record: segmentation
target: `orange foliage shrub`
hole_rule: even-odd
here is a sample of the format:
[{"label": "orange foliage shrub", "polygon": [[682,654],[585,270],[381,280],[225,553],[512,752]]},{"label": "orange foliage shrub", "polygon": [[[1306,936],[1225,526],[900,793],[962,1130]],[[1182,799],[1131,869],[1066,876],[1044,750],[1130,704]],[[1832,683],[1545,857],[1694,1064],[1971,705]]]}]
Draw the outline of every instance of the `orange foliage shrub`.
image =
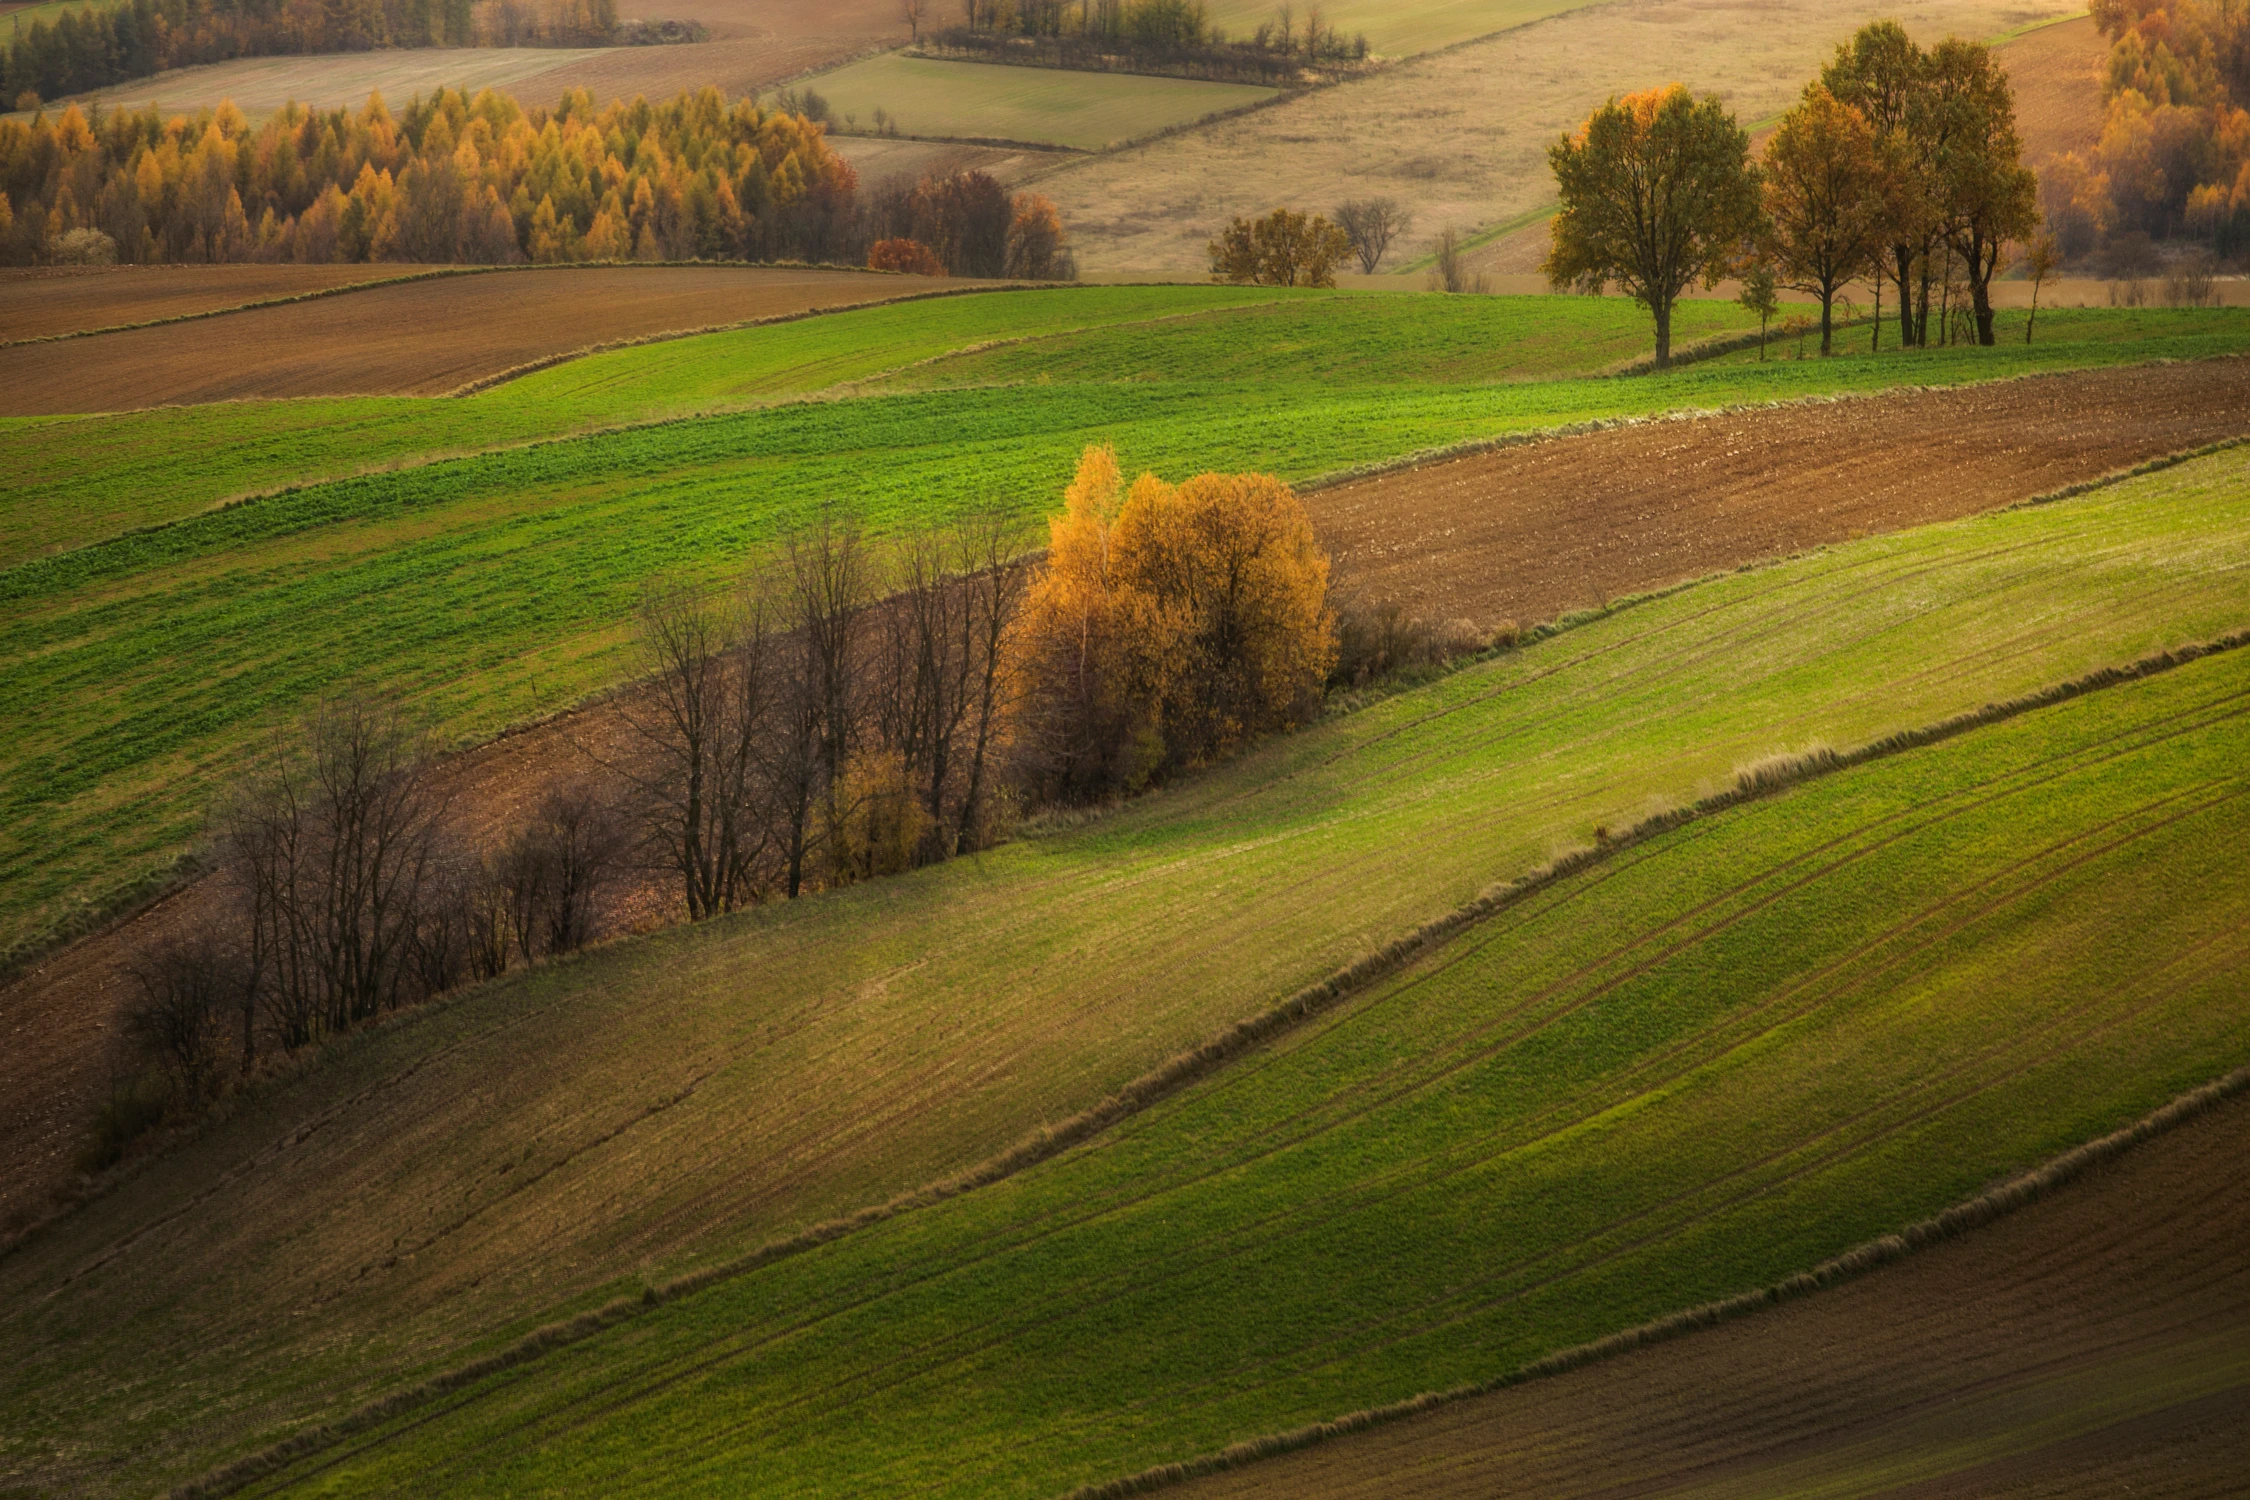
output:
[{"label": "orange foliage shrub", "polygon": [[1052,528],[1048,562],[1032,587],[1012,646],[1023,694],[1019,733],[1049,796],[1080,798],[1133,789],[1163,769],[1205,764],[1268,732],[1292,726],[1314,711],[1336,655],[1334,616],[1327,603],[1328,561],[1294,492],[1271,476],[1205,474],[1176,487],[1144,474],[1119,503],[1120,475],[1111,449],[1089,448]]},{"label": "orange foliage shrub", "polygon": [[870,270],[897,272],[944,278],[948,273],[946,267],[931,248],[912,238],[891,238],[876,241],[870,250],[867,265]]}]

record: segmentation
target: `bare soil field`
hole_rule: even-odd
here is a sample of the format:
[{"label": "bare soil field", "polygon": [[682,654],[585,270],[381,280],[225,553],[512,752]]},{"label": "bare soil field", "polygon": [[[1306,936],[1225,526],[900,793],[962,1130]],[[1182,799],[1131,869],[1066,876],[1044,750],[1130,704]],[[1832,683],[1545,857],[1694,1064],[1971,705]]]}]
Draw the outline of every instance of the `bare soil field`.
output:
[{"label": "bare soil field", "polygon": [[2080,9],[2066,0],[1904,0],[1897,5],[1825,5],[1813,0],[1618,0],[1400,64],[1373,77],[1055,171],[1040,180],[1078,237],[1080,263],[1087,272],[1202,274],[1206,244],[1232,216],[1262,213],[1278,205],[1323,211],[1352,196],[1391,195],[1411,208],[1417,221],[1400,261],[1421,255],[1434,233],[1449,225],[1468,231],[1531,211],[1553,197],[1545,150],[1606,96],[1675,80],[1722,95],[1742,118],[1755,121],[1785,108],[1837,43],[1876,15],[1896,17],[1920,37],[1995,35]]},{"label": "bare soil field", "polygon": [[1953,1496],[2238,1495],[2250,1459],[2250,1180],[2239,1167],[2250,1147],[2250,1100],[2240,1096],[2008,1218],[1864,1278],[1715,1329],[1171,1490],[1185,1500],[1315,1497],[1324,1500],[1458,1496]]},{"label": "bare soil field", "polygon": [[[1664,422],[1536,444],[1309,494],[1306,502],[1335,556],[1339,586],[1364,597],[1394,592],[1435,617],[1530,621],[1706,573],[1863,534],[1973,513],[2167,453],[2250,432],[2250,360],[2042,377],[1980,388]],[[0,992],[0,1226],[26,1221],[65,1183],[109,1081],[134,957],[197,918],[213,893],[194,885],[130,921],[55,955]],[[451,763],[452,807],[495,828],[520,804],[583,770],[584,746],[611,754],[625,732],[615,706],[595,706],[499,740]],[[1900,451],[1889,440],[1901,423],[1912,423],[1917,442]],[[636,914],[654,917],[645,891]]]},{"label": "bare soil field", "polygon": [[1424,618],[1531,623],[1649,587],[1863,535],[1960,517],[2214,440],[2250,434],[2250,360],[2220,360],[2201,364],[2139,367],[1640,424],[1597,434],[1513,447],[1309,494],[1305,503],[1331,552],[1340,585],[1369,598],[1395,597]]},{"label": "bare soil field", "polygon": [[[2098,139],[2102,118],[2099,75],[2108,47],[2089,16],[2052,25],[2042,26],[2004,43],[1997,51],[2015,89],[2024,160],[2035,167],[2059,155],[2089,147]],[[1491,275],[1535,275],[1549,244],[1548,225],[1542,220],[1482,246],[1468,258],[1473,268]]]},{"label": "bare soil field", "polygon": [[605,343],[813,310],[876,302],[958,284],[925,278],[839,271],[693,265],[689,267],[593,267],[440,277],[182,323],[20,347],[0,369],[0,415],[42,415],[248,398],[359,394],[437,395],[528,363]]},{"label": "bare soil field", "polygon": [[84,332],[223,310],[345,286],[417,274],[431,268],[387,263],[360,265],[259,265],[253,264],[10,268],[0,272],[0,343]]}]

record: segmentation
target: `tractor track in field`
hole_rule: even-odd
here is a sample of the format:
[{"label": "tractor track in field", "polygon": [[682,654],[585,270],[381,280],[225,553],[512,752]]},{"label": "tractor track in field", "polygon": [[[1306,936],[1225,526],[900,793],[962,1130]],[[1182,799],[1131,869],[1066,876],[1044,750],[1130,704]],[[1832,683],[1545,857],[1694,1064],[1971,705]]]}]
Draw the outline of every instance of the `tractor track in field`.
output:
[{"label": "tractor track in field", "polygon": [[[1183,1500],[1427,1500],[1440,1496],[1774,1495],[1797,1492],[1940,1495],[2234,1494],[2250,1448],[2250,1256],[2250,1183],[2237,1168],[2250,1146],[2250,1101],[2238,1097],[2174,1131],[2160,1149],[2137,1149],[2053,1197],[1877,1273],[1733,1323],[1176,1487]],[[2188,1360],[2213,1339],[2232,1342],[2233,1364],[2186,1391],[2159,1392],[2122,1415],[2095,1398],[2150,1384],[2146,1360]]]},{"label": "tractor track in field", "polygon": [[[1893,394],[1653,422],[1532,443],[1308,493],[1307,506],[1335,554],[1339,584],[1368,598],[1395,586],[1419,613],[1530,621],[1862,535],[1973,514],[2250,432],[2250,358],[2020,378],[1985,386]],[[73,1161],[113,1073],[134,955],[195,920],[214,893],[199,884],[41,961],[0,991],[0,1228],[28,1223],[73,1180]],[[626,736],[616,704],[607,702],[517,732],[455,758],[446,779],[472,827],[496,828],[585,763],[580,746],[615,755]],[[636,912],[644,925],[656,916],[650,891]]]},{"label": "tractor track in field", "polygon": [[[1629,1253],[1662,1236],[1876,1146],[1906,1128],[1980,1094],[1994,1084],[2014,1078],[2060,1051],[2060,1043],[2014,1061],[2013,1067],[1930,1099],[1901,1098],[1835,1122],[1821,1133],[1739,1167],[1720,1181],[1667,1199],[1595,1229],[1570,1244],[1554,1246],[1536,1260],[1562,1263],[1545,1275],[1503,1287],[1485,1286],[1486,1298],[1449,1312],[1437,1304],[1398,1309],[1387,1321],[1424,1318],[1392,1333],[1384,1344],[1415,1337],[1514,1300],[1550,1284]],[[1763,870],[1696,907],[1698,914],[1724,904],[1733,906],[1718,922],[1701,927],[1690,937],[1621,974],[1610,974],[1561,1008],[1541,1012],[1530,1030],[1538,1030],[1583,1007],[1599,994],[1647,966],[1730,927],[1785,893],[1826,875],[1877,850],[2002,797],[2015,796],[2058,776],[2078,772],[2245,712],[2240,708],[2211,717],[2224,704],[2204,704],[2158,723],[2144,725],[2130,746],[2083,747],[2018,768],[1992,782],[1961,788],[1946,799],[1952,805],[1937,815],[1916,820],[1902,831],[1890,827],[1912,813],[1894,812]],[[1890,927],[1793,988],[1790,995],[1815,987],[1940,916],[1950,916],[1950,925],[1933,935],[1925,934],[1910,952],[1945,939],[1999,906],[2021,900],[2060,876],[2108,852],[2243,793],[2236,780],[2183,788],[2089,828],[2083,828],[1964,887],[1950,890],[1937,903]],[[720,1336],[644,1367],[625,1389],[591,1389],[553,1409],[532,1415],[519,1425],[510,1425],[477,1445],[459,1462],[484,1461],[576,1431],[671,1387],[791,1338],[902,1290],[894,1285],[840,1307],[820,1308],[780,1329],[760,1328]],[[938,1360],[889,1371],[855,1370],[825,1388],[800,1392],[788,1408],[864,1395],[871,1380],[875,1390],[932,1377],[946,1367],[1005,1344],[1010,1332],[985,1329],[955,1336],[921,1352]],[[1224,1241],[1207,1239],[1180,1247],[1170,1266],[1124,1278],[1089,1304],[1081,1287],[1062,1303],[1020,1308],[1016,1324],[1041,1321],[1060,1305],[1081,1311],[1197,1268],[1213,1253],[1230,1253]],[[1013,1236],[973,1257],[968,1264],[1009,1254],[1091,1218],[1098,1218],[1153,1195],[1144,1191],[1123,1197],[1109,1196],[1074,1204],[1070,1215],[1059,1222],[1050,1214],[1022,1227],[1030,1232]],[[1511,1015],[1536,1009],[1539,1002],[1646,946],[1650,940],[1680,925],[1685,916],[1652,933],[1642,933],[1512,1010]],[[1231,1229],[1223,1239],[1237,1241],[1251,1235],[1294,1234],[1311,1227],[1304,1212],[1292,1211]],[[336,1464],[375,1450],[422,1425],[419,1421],[370,1438],[319,1466],[292,1476],[292,1486]],[[1771,882],[1774,877],[1825,853],[1836,854],[1808,875],[1745,906],[1729,902]],[[1501,1153],[1520,1149],[1616,1104],[1609,1097],[1575,1102],[1581,1112],[1575,1119],[1549,1123],[1543,1134],[1513,1141],[1498,1148]],[[1156,1192],[1170,1193],[1207,1176],[1234,1170],[1269,1151],[1261,1151],[1209,1163],[1196,1177],[1164,1183]],[[1710,1188],[1743,1179],[1750,1181],[1719,1202],[1692,1209],[1684,1221],[1664,1213],[1709,1196]],[[1420,1078],[1370,1108],[1423,1089],[1495,1047],[1489,1045],[1467,1059]],[[2222,783],[2234,789],[2150,824],[2148,815],[2172,803],[2197,796]],[[1452,1161],[1437,1178],[1418,1179],[1410,1186],[1422,1186],[1487,1163],[1492,1152]],[[2055,865],[2053,857],[2128,823],[2130,831]],[[1364,1213],[1369,1205],[1367,1189],[1380,1183],[1355,1183],[1339,1212]],[[1570,1252],[1588,1252],[1638,1221],[1646,1227],[1645,1233],[1587,1257]],[[1933,1085],[1947,1085],[1973,1069],[1970,1058],[1925,1083],[1919,1091],[1927,1096]],[[964,1263],[952,1262],[913,1279],[917,1282],[962,1273]],[[1764,1031],[1788,1023],[1811,1007],[1801,1007],[1780,1019],[1765,1018]],[[1763,1172],[1809,1153],[1818,1152],[1775,1177]],[[1320,1353],[1318,1346],[1295,1349],[1287,1358],[1300,1361]],[[2042,867],[2029,885],[2009,880],[2034,866]],[[1213,1382],[1249,1373],[1240,1367],[1213,1375]],[[1874,972],[1890,968],[1906,955],[1893,953]],[[1989,899],[1979,900],[2004,881],[2008,888]],[[1363,1011],[1357,1008],[1335,1020],[1339,1026]],[[1318,1124],[1315,1135],[1341,1122],[1332,1119]],[[1981,1059],[2010,1049],[2004,1047],[1979,1053]],[[1478,1027],[1460,1040],[1467,1041],[1490,1027]],[[1738,1035],[1725,1043],[1730,1049],[1744,1044]],[[1969,902],[1977,903],[1964,916],[1956,909]],[[2158,1001],[2152,998],[2131,1014],[2137,1015]],[[1887,835],[1870,844],[1865,839],[1887,829]],[[1301,1135],[1271,1149],[1302,1143]],[[1164,1399],[1177,1399],[1186,1392],[1169,1390]],[[2121,1020],[2114,1017],[2101,1030],[2113,1029]],[[1860,974],[1851,984],[1863,984],[1870,975]],[[762,1411],[759,1420],[771,1419],[772,1411]],[[1513,1269],[1529,1272],[1536,1262]],[[1910,1106],[1901,1116],[1897,1105]],[[462,1403],[448,1402],[449,1412]],[[1854,846],[1837,854],[1840,845]],[[1666,1058],[1650,1059],[1661,1066]]]}]

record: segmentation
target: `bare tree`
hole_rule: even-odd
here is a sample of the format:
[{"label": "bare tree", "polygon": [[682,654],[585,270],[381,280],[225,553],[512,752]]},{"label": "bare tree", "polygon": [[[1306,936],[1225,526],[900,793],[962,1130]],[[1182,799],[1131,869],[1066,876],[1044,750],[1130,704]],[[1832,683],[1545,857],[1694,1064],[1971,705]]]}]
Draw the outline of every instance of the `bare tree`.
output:
[{"label": "bare tree", "polygon": [[1360,261],[1364,274],[1374,275],[1393,242],[1410,232],[1413,217],[1393,199],[1384,197],[1347,201],[1337,208],[1334,222],[1343,229]]},{"label": "bare tree", "polygon": [[625,842],[615,812],[588,789],[580,788],[551,793],[540,805],[531,831],[543,852],[541,862],[545,875],[543,939],[548,954],[570,952],[585,946],[598,932],[603,901],[616,875]]},{"label": "bare tree", "polygon": [[796,662],[788,692],[790,728],[782,749],[781,767],[791,780],[787,893],[793,898],[800,893],[813,832],[809,823],[816,791],[826,830],[838,829],[848,821],[853,809],[843,804],[846,767],[858,743],[863,712],[862,637],[875,582],[871,549],[855,525],[834,515],[824,515],[815,525],[790,540],[785,551]]},{"label": "bare tree", "polygon": [[444,802],[430,780],[425,742],[395,705],[345,697],[318,706],[296,739],[278,738],[221,809],[222,846],[230,853],[250,921],[252,987],[264,996],[270,1020],[285,1047],[301,1046],[325,1032],[341,1031],[397,1002],[413,968],[413,943]]},{"label": "bare tree", "polygon": [[1483,294],[1489,290],[1489,279],[1481,273],[1472,273],[1467,264],[1467,252],[1456,229],[1449,227],[1442,230],[1432,245],[1432,262],[1428,277],[1429,289],[1458,294]]},{"label": "bare tree", "polygon": [[929,0],[899,0],[900,15],[910,27],[910,38],[912,43],[919,44],[919,28],[927,13]]},{"label": "bare tree", "polygon": [[131,971],[141,997],[126,1014],[127,1032],[168,1075],[179,1097],[192,1106],[204,1098],[217,1074],[221,1032],[220,1013],[240,981],[234,964],[212,931],[200,926],[186,935],[162,941],[133,965]]},{"label": "bare tree", "polygon": [[758,867],[768,843],[768,821],[760,808],[759,744],[772,712],[774,641],[766,589],[756,581],[724,596],[677,584],[652,587],[644,596],[638,617],[648,670],[646,698],[628,705],[623,717],[648,752],[645,760],[618,766],[633,788],[642,830],[664,866],[678,875],[690,918],[701,920],[756,899]]}]

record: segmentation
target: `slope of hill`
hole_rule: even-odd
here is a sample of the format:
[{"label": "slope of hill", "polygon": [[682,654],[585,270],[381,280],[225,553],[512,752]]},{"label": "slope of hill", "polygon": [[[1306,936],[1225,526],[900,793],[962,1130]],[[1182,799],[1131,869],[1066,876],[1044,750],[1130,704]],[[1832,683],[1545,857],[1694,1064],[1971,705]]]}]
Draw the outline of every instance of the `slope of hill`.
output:
[{"label": "slope of hill", "polygon": [[2238,1168],[2250,1146],[2250,1102],[2239,1097],[2010,1218],[1867,1278],[1740,1322],[1363,1435],[1181,1486],[1179,1500],[1426,1500],[1465,1493],[1581,1500],[1610,1494],[1779,1496],[1795,1494],[2044,1497],[2133,1493],[2222,1500],[2250,1469],[2250,1260],[2250,1180]]},{"label": "slope of hill", "polygon": [[1387,983],[1290,1028],[1273,1044],[1053,1160],[990,1187],[678,1294],[620,1326],[459,1390],[251,1489],[287,1493],[300,1473],[322,1492],[891,1493],[1036,1496],[1334,1412],[1474,1381],[1677,1308],[1766,1284],[1937,1209],[2250,1057],[2250,868],[2233,856],[2250,829],[2250,655],[2237,651],[1866,766],[1688,825],[1510,903]]},{"label": "slope of hill", "polygon": [[243,1105],[205,1136],[0,1262],[0,1453],[11,1482],[120,1486],[180,1475],[287,1423],[342,1407],[546,1320],[948,1174],[1097,1099],[1184,1046],[1346,965],[1568,845],[1725,780],[1738,765],[1818,739],[1845,746],[2007,698],[2155,648],[2240,628],[2250,508],[2240,455],[2229,453],[2075,500],[1872,541],[1688,588],[1260,750],[1232,767],[1078,830],[1058,830],[920,875],[613,947],[413,1014],[347,1041]]}]

